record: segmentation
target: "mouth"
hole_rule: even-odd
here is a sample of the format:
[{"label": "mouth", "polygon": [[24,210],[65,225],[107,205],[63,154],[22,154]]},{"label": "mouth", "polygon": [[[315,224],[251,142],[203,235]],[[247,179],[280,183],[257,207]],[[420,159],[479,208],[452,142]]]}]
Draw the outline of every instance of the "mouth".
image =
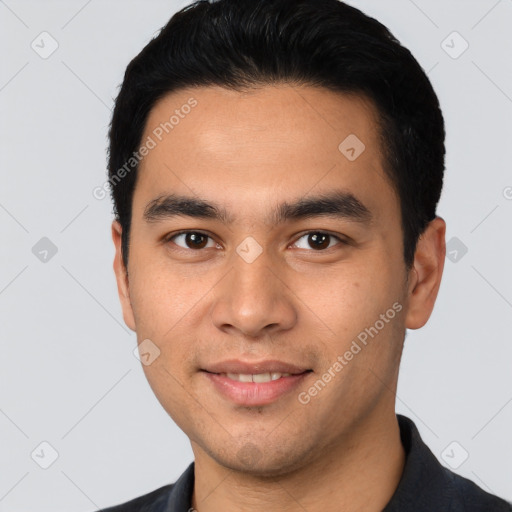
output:
[{"label": "mouth", "polygon": [[257,362],[244,361],[235,359],[231,359],[215,363],[209,364],[202,369],[206,372],[217,374],[249,376],[258,376],[270,374],[272,379],[272,374],[291,375],[297,375],[311,370],[306,367],[278,360],[265,360]]},{"label": "mouth", "polygon": [[260,373],[244,373],[222,372],[217,373],[206,370],[201,370],[216,394],[234,404],[247,407],[267,405],[282,399],[296,390],[312,371],[311,369],[293,373],[289,372],[271,371]]},{"label": "mouth", "polygon": [[289,373],[273,372],[268,373],[250,374],[224,373],[215,374],[221,376],[226,377],[232,380],[240,382],[245,382],[264,383],[274,381],[284,377],[289,377],[293,374]]}]

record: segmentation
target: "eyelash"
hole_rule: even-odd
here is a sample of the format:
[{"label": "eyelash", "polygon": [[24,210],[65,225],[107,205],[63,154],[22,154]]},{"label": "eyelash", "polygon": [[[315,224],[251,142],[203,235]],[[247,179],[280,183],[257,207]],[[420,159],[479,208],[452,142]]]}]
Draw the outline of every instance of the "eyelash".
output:
[{"label": "eyelash", "polygon": [[[315,234],[326,235],[337,240],[340,243],[336,245],[348,245],[350,243],[335,235],[325,231],[311,230],[300,235],[293,244],[296,244],[298,240],[302,238],[311,234]],[[165,243],[171,242],[175,238],[184,234],[198,234],[204,236],[213,240],[211,236],[201,231],[195,230],[183,230],[176,233],[169,235],[164,238]],[[184,248],[177,245],[177,250],[188,251],[200,252],[204,249],[200,249]],[[329,247],[325,249],[317,249],[319,250],[310,249],[310,251],[317,252],[326,252],[334,247]]]}]

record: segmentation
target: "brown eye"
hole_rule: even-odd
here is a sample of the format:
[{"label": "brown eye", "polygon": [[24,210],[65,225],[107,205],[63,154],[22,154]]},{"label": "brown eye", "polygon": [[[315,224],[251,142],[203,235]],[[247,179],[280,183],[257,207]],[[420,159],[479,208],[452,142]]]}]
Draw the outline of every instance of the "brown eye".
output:
[{"label": "brown eye", "polygon": [[[311,232],[304,235],[296,241],[294,245],[301,249],[312,249],[316,251],[320,251],[332,247],[331,243],[333,240],[337,241],[342,244],[344,243],[341,239],[333,235],[323,232],[317,231],[319,232]],[[302,242],[302,246],[300,246],[300,241],[307,238],[306,243]]]},{"label": "brown eye", "polygon": [[179,233],[169,238],[168,241],[172,241],[181,248],[186,249],[190,249],[197,250],[206,248],[209,240],[211,241],[211,245],[208,247],[214,247],[215,245],[214,241],[207,235],[201,232],[189,231],[185,232]]},{"label": "brown eye", "polygon": [[325,234],[321,233],[312,233],[308,235],[308,242],[313,249],[326,249],[329,245],[330,239],[330,235]]}]

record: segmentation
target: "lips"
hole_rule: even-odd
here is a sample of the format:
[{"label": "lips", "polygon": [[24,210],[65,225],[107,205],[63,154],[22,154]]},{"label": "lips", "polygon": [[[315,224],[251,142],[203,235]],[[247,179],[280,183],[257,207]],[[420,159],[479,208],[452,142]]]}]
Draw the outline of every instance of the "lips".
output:
[{"label": "lips", "polygon": [[267,405],[289,396],[293,390],[298,393],[302,382],[307,378],[309,372],[279,378],[279,379],[263,383],[253,382],[242,382],[231,379],[224,374],[216,374],[207,372],[203,372],[207,380],[217,394],[233,404],[247,407]]},{"label": "lips", "polygon": [[244,362],[237,360],[231,360],[209,365],[202,371],[208,381],[219,394],[233,403],[247,407],[267,405],[289,394],[298,387],[312,370],[293,364],[275,360],[262,361],[255,363]]},{"label": "lips", "polygon": [[257,362],[245,362],[238,360],[227,360],[218,363],[214,363],[206,366],[203,370],[215,374],[237,374],[254,375],[270,373],[277,373],[295,375],[301,374],[311,370],[306,367],[302,367],[294,364],[276,360],[268,360]]}]

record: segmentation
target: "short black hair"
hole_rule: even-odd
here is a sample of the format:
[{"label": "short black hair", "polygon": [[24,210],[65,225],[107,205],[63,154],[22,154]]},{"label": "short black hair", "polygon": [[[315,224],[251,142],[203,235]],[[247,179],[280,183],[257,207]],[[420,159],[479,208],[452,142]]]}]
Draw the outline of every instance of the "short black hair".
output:
[{"label": "short black hair", "polygon": [[381,23],[339,0],[199,0],[177,12],[159,32],[128,65],[115,104],[109,132],[108,171],[115,216],[122,226],[122,256],[127,269],[133,196],[137,178],[137,161],[127,173],[125,167],[139,147],[149,113],[157,101],[169,93],[189,87],[218,86],[238,90],[276,84],[308,85],[342,93],[357,94],[372,102],[378,113],[378,129],[385,173],[399,198],[404,247],[404,261],[407,269],[411,269],[418,239],[430,221],[434,219],[443,184],[445,152],[445,129],[439,101],[425,72],[409,51]]}]

